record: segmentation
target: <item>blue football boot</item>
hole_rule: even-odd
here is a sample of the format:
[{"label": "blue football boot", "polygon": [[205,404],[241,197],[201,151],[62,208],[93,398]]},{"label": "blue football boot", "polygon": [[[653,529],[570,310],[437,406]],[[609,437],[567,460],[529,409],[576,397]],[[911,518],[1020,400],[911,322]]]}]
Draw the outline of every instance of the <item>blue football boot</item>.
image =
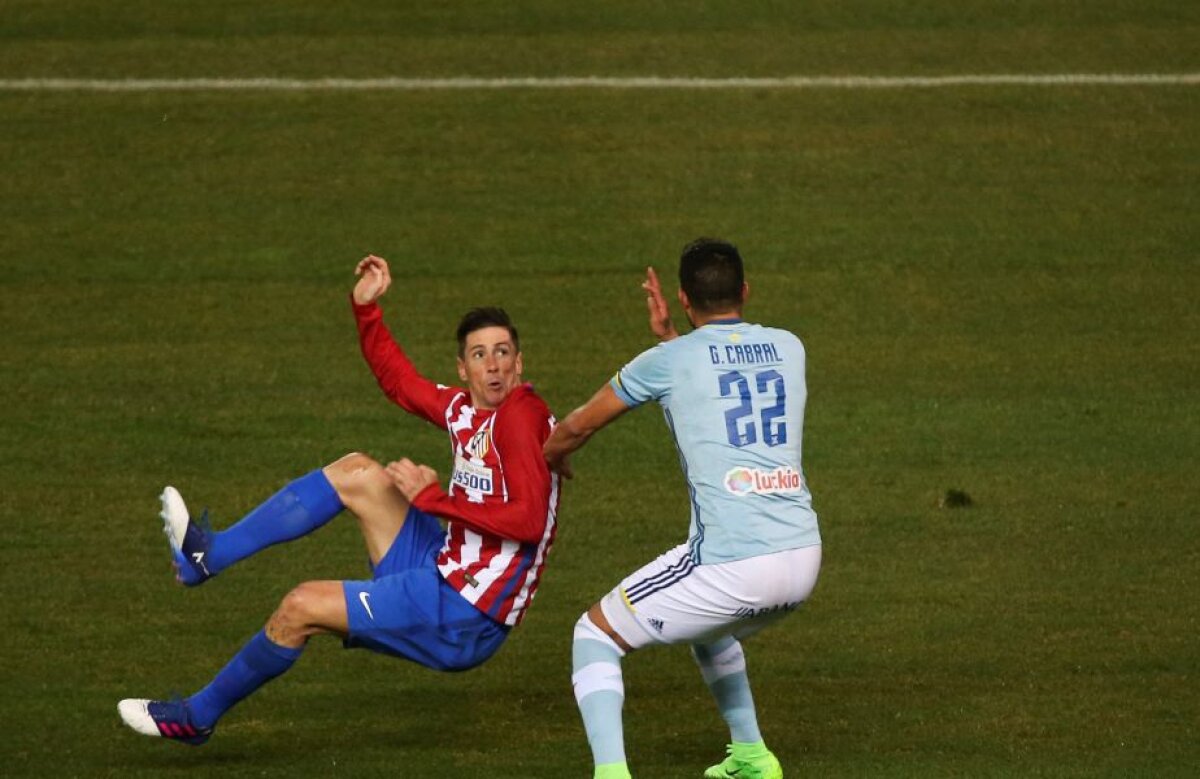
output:
[{"label": "blue football boot", "polygon": [[208,567],[207,560],[212,531],[207,527],[207,511],[197,523],[192,521],[182,497],[174,487],[167,486],[160,497],[162,504],[161,516],[172,551],[177,580],[189,587],[199,585],[215,574]]},{"label": "blue football boot", "polygon": [[193,722],[191,712],[182,700],[162,701],[143,699],[126,699],[119,702],[118,710],[122,719],[130,728],[144,735],[163,738],[198,747],[209,739],[213,731],[212,727],[200,727]]}]

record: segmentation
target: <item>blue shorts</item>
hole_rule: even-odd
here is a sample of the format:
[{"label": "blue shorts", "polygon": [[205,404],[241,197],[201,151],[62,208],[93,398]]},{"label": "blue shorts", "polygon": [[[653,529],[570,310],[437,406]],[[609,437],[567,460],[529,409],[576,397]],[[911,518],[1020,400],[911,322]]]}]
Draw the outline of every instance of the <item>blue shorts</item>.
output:
[{"label": "blue shorts", "polygon": [[410,507],[401,531],[384,557],[374,569],[372,581],[344,581],[343,586],[350,632],[343,644],[348,648],[361,647],[404,658],[436,670],[461,671],[479,665],[497,651],[507,636],[509,628],[491,619],[468,602],[443,579],[436,566],[436,557],[443,544],[445,533],[435,517]]}]

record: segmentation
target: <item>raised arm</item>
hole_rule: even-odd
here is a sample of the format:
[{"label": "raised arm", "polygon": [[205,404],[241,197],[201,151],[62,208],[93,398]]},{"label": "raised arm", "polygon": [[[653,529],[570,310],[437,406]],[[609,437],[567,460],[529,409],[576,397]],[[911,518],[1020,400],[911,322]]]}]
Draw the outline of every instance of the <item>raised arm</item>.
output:
[{"label": "raised arm", "polygon": [[584,445],[594,433],[611,422],[630,408],[615,392],[607,382],[588,402],[573,411],[557,425],[543,447],[543,454],[550,469],[568,479],[574,475],[569,460],[570,455]]},{"label": "raised arm", "polygon": [[669,341],[679,336],[671,320],[669,308],[665,298],[662,293],[660,284],[656,273],[653,267],[648,266],[646,270],[646,279],[641,285],[646,294],[646,300],[649,317],[649,325],[652,333],[662,341]]},{"label": "raised arm", "polygon": [[441,427],[445,427],[443,393],[434,382],[427,379],[417,371],[383,322],[382,312],[376,301],[390,288],[391,278],[387,262],[382,258],[371,255],[358,262],[355,272],[359,277],[351,296],[363,354],[381,389],[388,397],[407,411],[424,418]]},{"label": "raised arm", "polygon": [[385,293],[390,286],[391,282],[390,270],[387,263],[383,258],[372,255],[368,255],[356,265],[355,274],[359,279],[354,288],[352,295],[354,302],[361,306],[373,303]]}]

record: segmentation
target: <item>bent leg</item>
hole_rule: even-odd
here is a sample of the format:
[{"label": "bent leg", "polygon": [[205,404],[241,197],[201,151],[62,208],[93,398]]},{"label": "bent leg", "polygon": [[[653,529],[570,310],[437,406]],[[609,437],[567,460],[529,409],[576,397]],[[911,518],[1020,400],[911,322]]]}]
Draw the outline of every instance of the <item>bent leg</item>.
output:
[{"label": "bent leg", "polygon": [[214,574],[247,557],[269,546],[301,537],[324,525],[342,510],[343,505],[331,483],[321,470],[315,470],[291,482],[229,528],[212,535],[207,553],[208,570]]},{"label": "bent leg", "polygon": [[744,653],[740,643],[730,636],[708,643],[693,645],[691,649],[704,680],[715,700],[721,715],[729,727],[732,742],[750,744],[760,741],[762,737],[758,726],[755,707],[748,678]]},{"label": "bent leg", "polygon": [[597,603],[576,622],[573,636],[572,657],[572,681],[574,693],[593,755],[595,779],[623,779],[630,776],[624,748],[622,713],[624,698],[624,685],[620,662],[629,647],[612,629]]},{"label": "bent leg", "polygon": [[269,681],[286,672],[300,656],[308,637],[320,633],[346,634],[346,611],[340,582],[318,581],[304,583],[290,592],[283,600],[263,630],[250,639],[208,685],[184,702],[198,726],[210,729],[228,710]]},{"label": "bent leg", "polygon": [[287,594],[266,625],[265,633],[275,644],[300,650],[312,635],[330,633],[345,637],[348,632],[348,620],[342,581],[306,581]]},{"label": "bent leg", "polygon": [[[759,563],[698,565],[694,562],[685,544],[671,550],[624,579],[621,584],[604,596],[588,615],[607,636],[622,639],[620,646],[626,650],[652,645],[698,645],[694,652],[732,733],[738,762],[713,766],[704,775],[723,779],[738,775],[744,762],[769,769],[763,776],[774,777],[777,773],[759,735],[741,647],[734,638],[725,638],[745,621],[738,616],[760,603],[758,576],[750,568]],[[762,760],[748,750],[753,744],[763,751]],[[786,612],[779,609],[776,618]],[[743,760],[744,752],[751,760]]]},{"label": "bent leg", "polygon": [[359,453],[351,453],[324,468],[323,472],[343,505],[357,517],[372,565],[377,565],[390,548],[403,525],[409,509],[409,504],[388,475],[382,465],[369,456]]}]

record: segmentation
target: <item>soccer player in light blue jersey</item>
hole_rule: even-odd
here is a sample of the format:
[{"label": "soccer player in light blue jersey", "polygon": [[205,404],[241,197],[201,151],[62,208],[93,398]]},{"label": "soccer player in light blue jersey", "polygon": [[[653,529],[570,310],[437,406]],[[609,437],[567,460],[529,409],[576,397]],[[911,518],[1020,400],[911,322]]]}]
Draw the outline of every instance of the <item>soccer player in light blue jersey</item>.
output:
[{"label": "soccer player in light blue jersey", "polygon": [[782,769],[760,734],[740,641],[790,613],[808,598],[816,583],[821,559],[821,538],[801,464],[803,417],[806,403],[805,350],[798,337],[787,331],[744,322],[741,314],[748,291],[740,255],[733,244],[702,238],[684,248],[680,261],[678,298],[694,330],[680,337],[674,328],[654,270],[649,267],[645,284],[652,328],[662,342],[631,360],[584,405],[565,417],[545,444],[544,453],[552,471],[571,476],[570,454],[583,445],[591,435],[630,409],[652,400],[660,405],[676,444],[689,491],[691,515],[688,540],[630,575],[579,618],[574,630],[572,683],[594,758],[596,779],[630,778],[624,747],[622,716],[624,689],[620,660],[629,652],[650,645],[688,644],[731,734],[726,759],[704,771],[708,779],[782,779]]}]

